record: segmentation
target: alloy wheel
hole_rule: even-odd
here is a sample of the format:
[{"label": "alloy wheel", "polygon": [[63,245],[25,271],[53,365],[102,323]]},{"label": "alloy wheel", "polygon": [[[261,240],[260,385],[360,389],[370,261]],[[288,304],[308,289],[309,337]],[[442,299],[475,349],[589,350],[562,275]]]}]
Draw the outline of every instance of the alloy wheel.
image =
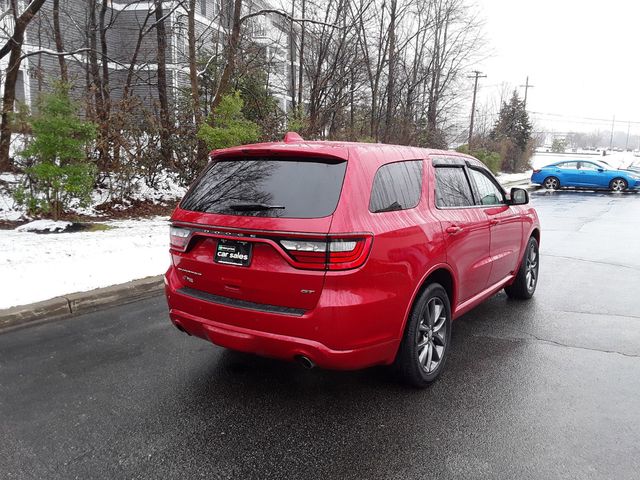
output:
[{"label": "alloy wheel", "polygon": [[615,192],[621,192],[625,190],[626,188],[626,184],[624,180],[620,179],[614,179],[611,184],[611,190]]},{"label": "alloy wheel", "polygon": [[525,270],[526,287],[529,292],[532,292],[535,288],[537,282],[538,276],[538,253],[535,245],[532,244],[527,254]]},{"label": "alloy wheel", "polygon": [[544,185],[546,189],[556,189],[559,187],[559,183],[557,179],[555,178],[547,178],[545,181]]},{"label": "alloy wheel", "polygon": [[447,311],[442,300],[438,297],[434,297],[428,302],[418,326],[418,335],[416,335],[416,342],[417,360],[421,368],[430,374],[437,369],[444,357],[445,350],[447,346],[447,330],[449,323],[447,317]]}]

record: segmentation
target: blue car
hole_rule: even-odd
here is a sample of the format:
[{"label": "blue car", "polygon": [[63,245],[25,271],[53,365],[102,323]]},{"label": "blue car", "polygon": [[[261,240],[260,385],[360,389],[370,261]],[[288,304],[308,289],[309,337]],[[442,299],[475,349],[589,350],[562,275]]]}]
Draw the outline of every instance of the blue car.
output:
[{"label": "blue car", "polygon": [[531,183],[542,185],[548,189],[558,189],[564,187],[591,188],[604,189],[619,192],[629,189],[640,189],[640,173],[628,170],[622,170],[616,169],[601,161],[570,160],[555,163],[533,171]]}]

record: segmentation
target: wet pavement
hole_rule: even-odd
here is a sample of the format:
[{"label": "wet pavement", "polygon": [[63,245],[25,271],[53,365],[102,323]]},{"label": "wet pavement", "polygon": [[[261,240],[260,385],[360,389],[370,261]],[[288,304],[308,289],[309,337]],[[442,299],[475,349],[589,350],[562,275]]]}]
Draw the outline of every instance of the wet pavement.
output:
[{"label": "wet pavement", "polygon": [[532,302],[509,301],[502,292],[454,323],[453,349],[442,378],[422,392],[399,385],[387,369],[375,368],[359,372],[306,371],[297,365],[230,352],[181,334],[169,324],[164,300],[160,297],[48,324],[20,329],[0,335],[0,478],[390,478],[532,478],[598,478],[637,479],[640,475],[640,195],[584,192],[533,193],[543,226],[540,285]]}]

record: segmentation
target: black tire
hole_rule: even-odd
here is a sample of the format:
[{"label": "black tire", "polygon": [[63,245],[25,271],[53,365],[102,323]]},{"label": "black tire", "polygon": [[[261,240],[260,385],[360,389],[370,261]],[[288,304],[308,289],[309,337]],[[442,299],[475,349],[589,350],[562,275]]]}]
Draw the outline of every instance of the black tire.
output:
[{"label": "black tire", "polygon": [[539,267],[539,253],[537,240],[532,236],[528,241],[523,258],[514,282],[511,285],[504,288],[507,295],[511,298],[523,300],[530,299],[534,294],[538,283]]},{"label": "black tire", "polygon": [[628,187],[627,181],[624,179],[619,177],[615,177],[617,178],[612,179],[609,185],[609,189],[614,192],[621,192],[625,191]]},{"label": "black tire", "polygon": [[[444,288],[439,283],[432,283],[421,293],[413,305],[396,359],[395,365],[404,381],[410,385],[420,388],[425,388],[439,376],[444,367],[450,346],[451,330],[451,311],[449,298]],[[442,310],[437,309],[442,306]]]},{"label": "black tire", "polygon": [[561,187],[560,181],[557,177],[553,176],[548,176],[550,177],[545,178],[543,182],[543,184],[544,188],[552,190],[557,190]]}]

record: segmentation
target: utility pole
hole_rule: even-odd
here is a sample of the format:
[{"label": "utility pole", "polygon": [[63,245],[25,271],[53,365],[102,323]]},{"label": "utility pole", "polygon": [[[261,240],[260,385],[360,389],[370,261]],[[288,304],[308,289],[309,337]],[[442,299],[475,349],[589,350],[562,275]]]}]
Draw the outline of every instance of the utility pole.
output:
[{"label": "utility pole", "polygon": [[631,122],[629,120],[628,125],[627,135],[626,142],[625,151],[627,151],[629,147],[630,131],[630,124]]},{"label": "utility pole", "polygon": [[612,151],[614,133],[615,123],[615,114],[613,117],[611,130],[610,139],[609,150]]},{"label": "utility pole", "polygon": [[524,107],[526,111],[527,100],[528,96],[528,89],[530,88],[534,88],[534,85],[530,85],[529,82],[529,78],[527,75],[525,85],[520,85],[520,87],[525,89],[524,100]]},{"label": "utility pole", "polygon": [[474,76],[468,76],[468,78],[474,78],[474,88],[471,113],[469,130],[468,145],[469,153],[471,153],[471,145],[473,133],[474,123],[475,110],[478,82],[479,78],[486,78],[486,75],[482,75],[482,72],[475,70],[477,71],[473,71]]}]

